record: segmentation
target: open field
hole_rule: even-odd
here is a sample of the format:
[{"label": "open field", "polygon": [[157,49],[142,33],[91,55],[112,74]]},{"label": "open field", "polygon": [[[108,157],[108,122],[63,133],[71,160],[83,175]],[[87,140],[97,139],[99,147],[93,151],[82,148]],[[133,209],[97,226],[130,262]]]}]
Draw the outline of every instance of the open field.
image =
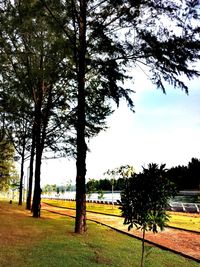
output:
[{"label": "open field", "polygon": [[[139,266],[141,249],[141,242],[135,239],[116,232],[104,226],[88,222],[88,232],[82,236],[74,234],[74,220],[68,217],[58,215],[43,211],[42,218],[38,219],[32,218],[29,212],[24,210],[24,207],[20,207],[16,204],[11,205],[5,202],[0,202],[0,258],[0,266],[3,267],[34,267],[71,266],[76,267],[81,266],[85,267],[90,266],[111,266],[115,267],[122,266]],[[168,267],[196,267],[200,265],[196,262],[166,251],[153,247],[148,246],[149,255],[146,259],[146,266],[151,267],[165,266]]]},{"label": "open field", "polygon": [[[168,225],[171,226],[181,228],[183,229],[196,231],[200,232],[200,214],[184,213],[172,212],[168,212],[170,216],[170,221],[169,219]],[[120,217],[121,212],[118,206],[114,206],[114,208],[112,205],[92,203],[87,203],[87,211],[93,211],[98,212],[115,215],[119,215]],[[75,201],[52,200],[50,200],[44,199],[46,200],[43,201],[52,205],[61,206],[59,207],[75,208]]]}]

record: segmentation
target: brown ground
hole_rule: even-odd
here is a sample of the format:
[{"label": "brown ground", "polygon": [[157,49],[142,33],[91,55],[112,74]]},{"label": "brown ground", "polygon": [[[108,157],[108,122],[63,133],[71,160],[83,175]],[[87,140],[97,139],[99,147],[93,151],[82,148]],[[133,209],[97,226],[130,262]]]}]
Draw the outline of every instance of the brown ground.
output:
[{"label": "brown ground", "polygon": [[[170,228],[165,228],[165,230],[154,235],[152,232],[147,232],[146,235],[145,240],[158,245],[162,247],[162,248],[166,248],[182,254],[193,258],[200,261],[200,233],[194,233],[182,230],[178,230]],[[127,230],[127,226],[123,225],[123,218],[115,217],[107,215],[98,214],[87,212],[87,219],[95,221],[132,235],[136,237],[141,237],[141,231],[137,230],[133,230],[129,231]],[[50,206],[46,204],[42,204],[42,208],[46,210],[57,212],[64,215],[75,216],[75,210],[66,209]]]}]

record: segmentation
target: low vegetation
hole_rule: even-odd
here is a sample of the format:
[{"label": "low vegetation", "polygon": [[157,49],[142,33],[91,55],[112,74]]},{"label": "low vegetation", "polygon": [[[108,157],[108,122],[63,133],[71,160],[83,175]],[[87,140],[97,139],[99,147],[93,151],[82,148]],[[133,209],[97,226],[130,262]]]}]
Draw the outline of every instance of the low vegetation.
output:
[{"label": "low vegetation", "polygon": [[170,218],[168,225],[171,226],[185,229],[189,230],[196,231],[200,232],[200,214],[182,213],[169,212]]},{"label": "low vegetation", "polygon": [[[185,213],[169,212],[168,213],[170,216],[169,221],[167,224],[170,226],[181,228],[183,229],[196,231],[200,232],[200,214]],[[93,203],[87,203],[87,211],[101,212],[102,213],[120,216],[121,212],[116,204],[114,207],[112,205]],[[74,208],[75,210],[75,205],[76,205],[75,201],[54,200],[45,199],[43,201],[49,204],[65,208]]]},{"label": "low vegetation", "polygon": [[[13,205],[0,201],[0,237],[0,266],[4,267],[8,266],[13,267],[47,267],[71,266],[76,267],[83,266],[103,266],[111,266],[116,267],[120,266],[127,267],[131,266],[135,267],[139,265],[140,257],[141,242],[135,239],[116,232],[106,227],[88,221],[89,231],[83,235],[78,235],[74,234],[74,220],[68,217],[57,215],[43,211],[41,219],[37,220],[31,217],[30,212],[24,210],[24,208],[13,203]],[[146,266],[151,267],[166,266],[196,267],[200,265],[196,262],[169,252],[152,247],[149,255],[145,260]]]}]

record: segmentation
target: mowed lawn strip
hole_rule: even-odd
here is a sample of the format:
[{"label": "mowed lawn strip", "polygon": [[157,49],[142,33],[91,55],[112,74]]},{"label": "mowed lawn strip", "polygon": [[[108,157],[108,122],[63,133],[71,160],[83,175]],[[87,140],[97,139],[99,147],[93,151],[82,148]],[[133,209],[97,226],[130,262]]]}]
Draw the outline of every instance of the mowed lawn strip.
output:
[{"label": "mowed lawn strip", "polygon": [[[16,204],[11,205],[4,202],[0,202],[0,259],[0,266],[3,267],[48,267],[56,267],[71,266],[76,267],[105,266],[122,267],[139,266],[141,251],[141,242],[135,239],[119,233],[101,225],[90,222],[88,222],[88,230],[86,234],[82,235],[78,235],[74,233],[74,220],[66,216],[62,216],[44,211],[42,211],[42,218],[38,219],[32,218],[29,212],[24,210],[24,207],[21,207]],[[200,265],[196,262],[170,252],[159,249],[155,247],[147,246],[148,256],[145,260],[146,266],[151,267],[163,266],[164,267],[196,267]]]},{"label": "mowed lawn strip", "polygon": [[[188,230],[196,231],[200,232],[200,214],[189,213],[169,212],[167,213],[171,216],[170,217],[168,224],[170,226]],[[121,216],[121,211],[117,205],[114,206],[106,204],[91,203],[87,203],[87,211],[101,212],[102,213]],[[56,200],[44,199],[43,201],[46,203],[60,207],[73,208],[75,209],[76,205],[75,201]]]}]

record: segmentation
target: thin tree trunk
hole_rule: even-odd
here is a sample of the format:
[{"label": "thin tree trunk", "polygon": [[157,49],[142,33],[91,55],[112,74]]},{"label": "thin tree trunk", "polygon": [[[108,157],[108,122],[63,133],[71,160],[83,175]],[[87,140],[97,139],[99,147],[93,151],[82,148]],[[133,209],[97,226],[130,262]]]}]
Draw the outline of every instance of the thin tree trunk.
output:
[{"label": "thin tree trunk", "polygon": [[20,177],[19,193],[19,200],[18,205],[22,205],[22,200],[23,188],[23,184],[24,170],[24,155],[21,160],[21,164]]},{"label": "thin tree trunk", "polygon": [[21,164],[20,179],[19,194],[19,200],[18,205],[22,205],[22,199],[23,191],[23,187],[24,171],[24,166],[25,150],[25,137],[23,137],[23,144],[22,151],[21,160]]},{"label": "thin tree trunk", "polygon": [[83,233],[86,229],[86,190],[85,186],[86,164],[86,152],[87,148],[85,140],[85,126],[86,122],[85,113],[85,64],[86,42],[86,0],[80,0],[80,6],[79,29],[79,38],[78,61],[78,107],[77,130],[77,156],[76,165],[77,169],[76,184],[76,214],[75,229],[75,233]]},{"label": "thin tree trunk", "polygon": [[144,244],[145,232],[145,227],[143,230],[142,244],[142,250],[141,263],[141,267],[145,266],[144,265],[144,248],[145,248]]},{"label": "thin tree trunk", "polygon": [[29,173],[29,181],[27,197],[26,208],[27,210],[31,210],[31,205],[32,193],[33,177],[33,167],[35,151],[35,132],[34,128],[35,126],[33,125],[32,135],[32,139],[31,154],[30,158]]}]

